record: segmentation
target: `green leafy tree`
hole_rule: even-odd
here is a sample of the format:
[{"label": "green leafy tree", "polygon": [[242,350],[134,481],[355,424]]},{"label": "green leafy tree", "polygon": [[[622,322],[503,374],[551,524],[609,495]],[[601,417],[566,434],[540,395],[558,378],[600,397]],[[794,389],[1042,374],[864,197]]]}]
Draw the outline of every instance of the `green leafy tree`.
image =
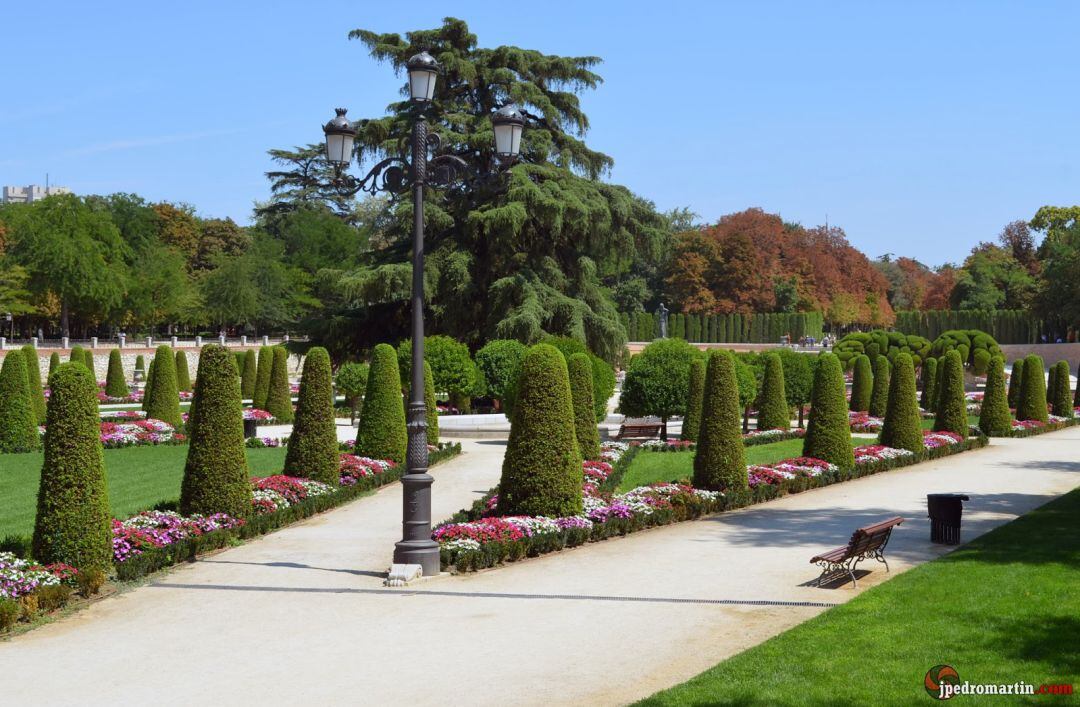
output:
[{"label": "green leafy tree", "polygon": [[930,410],[934,408],[934,402],[936,399],[935,388],[937,368],[937,359],[931,357],[923,362],[922,371],[922,391],[920,401],[920,405],[922,409]]},{"label": "green leafy tree", "polygon": [[274,355],[273,347],[268,346],[264,346],[259,348],[257,363],[257,368],[256,381],[253,396],[253,408],[266,410],[266,408],[270,387],[271,372],[273,367]]},{"label": "green leafy tree", "polygon": [[306,354],[301,379],[295,420],[287,449],[285,468],[289,475],[308,478],[335,486],[339,484],[338,457],[338,446],[333,406],[330,357],[323,347],[312,347]]},{"label": "green leafy tree", "polygon": [[253,349],[248,349],[243,356],[243,363],[241,367],[241,395],[243,399],[248,400],[252,399],[255,392],[257,373],[257,352]]},{"label": "green leafy tree", "polygon": [[[242,410],[239,386],[232,355],[219,344],[209,344],[201,349],[190,420],[191,433],[180,496],[180,510],[184,515],[225,513],[236,518],[245,518],[252,513],[251,489],[245,451]],[[157,377],[174,361],[172,356],[161,350],[154,358],[158,363]]]},{"label": "green leafy tree", "polygon": [[592,460],[598,459],[600,455],[600,446],[599,435],[595,418],[593,399],[592,365],[587,354],[579,353],[567,358],[567,364],[572,398],[576,437],[578,442],[580,453],[583,459]]},{"label": "green leafy tree", "polygon": [[1024,359],[1019,357],[1012,365],[1011,373],[1009,381],[1007,402],[1010,408],[1015,409],[1019,406],[1020,392],[1022,387],[1022,383]]},{"label": "green leafy tree", "polygon": [[899,352],[894,359],[894,366],[889,377],[889,389],[887,397],[887,406],[879,439],[879,444],[913,452],[921,452],[924,448],[920,412],[916,394],[914,366],[911,355],[905,352]]},{"label": "green leafy tree", "polygon": [[51,394],[48,404],[43,463],[40,477],[32,549],[33,558],[42,563],[64,562],[84,571],[94,569],[107,570],[112,564],[112,543],[108,494],[103,451],[101,445],[96,382],[83,365],[62,364],[49,378]]},{"label": "green leafy tree", "polygon": [[838,358],[830,353],[824,353],[819,358],[815,374],[810,415],[803,446],[803,455],[828,461],[842,469],[854,468],[854,457],[851,441],[843,372]]},{"label": "green leafy tree", "polygon": [[757,428],[762,430],[773,429],[782,429],[786,430],[790,428],[790,411],[784,387],[783,365],[781,359],[775,354],[768,354],[763,357],[764,362],[764,369],[757,421]]},{"label": "green leafy tree", "polygon": [[366,390],[369,371],[367,363],[351,363],[344,363],[339,369],[335,378],[336,387],[344,396],[351,410],[351,418],[355,420],[364,394]]},{"label": "green leafy tree", "polygon": [[661,438],[667,440],[667,422],[670,417],[684,415],[686,411],[690,364],[701,353],[682,339],[659,339],[647,345],[641,353],[631,359],[624,383],[620,403],[620,410],[627,416],[658,416],[662,422]]},{"label": "green leafy tree", "polygon": [[[424,358],[430,365],[437,390],[447,392],[455,399],[470,396],[477,383],[478,371],[469,353],[468,347],[450,337],[438,335],[424,338]],[[401,342],[397,350],[398,364],[401,375],[401,389],[408,388],[411,376],[412,339]]]},{"label": "green leafy tree", "polygon": [[777,352],[781,359],[784,376],[784,387],[789,406],[798,410],[798,426],[801,430],[804,426],[805,406],[810,402],[813,384],[814,370],[813,363],[817,358],[804,354],[800,354],[785,348]]},{"label": "green leafy tree", "polygon": [[504,459],[498,497],[498,511],[500,515],[542,515],[552,517],[563,517],[581,514],[583,506],[582,494],[583,468],[575,432],[573,402],[566,361],[562,354],[551,345],[541,344],[531,348],[522,363],[509,441]]},{"label": "green leafy tree", "polygon": [[882,355],[878,355],[873,362],[873,379],[870,403],[868,411],[870,415],[877,417],[883,417],[887,411],[891,369],[888,359]]},{"label": "green leafy tree", "polygon": [[1004,361],[1002,357],[996,355],[991,361],[988,372],[986,386],[980,414],[979,427],[986,436],[999,437],[1010,436],[1012,431],[1012,419],[1008,403],[1004,375]]},{"label": "green leafy tree", "polygon": [[438,445],[440,436],[439,423],[439,415],[436,402],[434,379],[430,364],[425,360],[424,364],[425,384],[424,392],[426,428],[426,436],[428,444]]},{"label": "green leafy tree", "polygon": [[26,359],[29,392],[35,417],[38,424],[45,424],[46,418],[46,402],[41,378],[40,365],[40,359],[36,348],[31,344],[26,344],[21,349]]},{"label": "green leafy tree", "polygon": [[180,429],[182,423],[179,406],[179,393],[176,379],[175,362],[171,348],[167,345],[161,345],[156,350],[152,366],[151,378],[148,384],[148,390],[146,402],[146,412],[148,418],[161,420],[171,425],[176,429]]},{"label": "green leafy tree", "polygon": [[872,395],[873,379],[870,357],[862,354],[855,359],[851,391],[850,410],[866,412],[869,410]]},{"label": "green leafy tree", "polygon": [[740,426],[740,409],[734,360],[730,353],[714,349],[709,354],[706,374],[703,413],[694,460],[693,484],[697,488],[728,491],[748,489],[748,477]]},{"label": "green leafy tree", "polygon": [[743,433],[747,433],[749,429],[749,419],[752,406],[757,399],[764,373],[764,369],[759,355],[743,353],[735,356],[734,361],[740,405],[743,411]]},{"label": "green leafy tree", "polygon": [[1016,420],[1029,420],[1048,422],[1048,417],[1046,386],[1046,379],[1044,373],[1043,360],[1039,356],[1032,354],[1025,358],[1021,382],[1021,386],[1016,413]]},{"label": "green leafy tree", "polygon": [[1032,221],[1032,227],[1046,233],[1045,237],[1039,247],[1038,254],[1041,267],[1041,275],[1035,299],[1034,309],[1045,318],[1058,320],[1071,325],[1073,329],[1080,327],[1080,278],[1076,277],[1080,269],[1080,224],[1073,215],[1078,207],[1043,207]]},{"label": "green leafy tree", "polygon": [[363,408],[361,412],[355,447],[356,454],[376,459],[387,459],[404,464],[407,444],[407,432],[397,355],[393,347],[387,344],[378,344],[372,353]]},{"label": "green leafy tree", "polygon": [[129,395],[129,391],[126,381],[122,365],[121,353],[119,349],[114,348],[110,350],[105,389],[106,395],[118,398],[125,398]]},{"label": "green leafy tree", "polygon": [[1069,366],[1067,361],[1063,360],[1056,363],[1053,368],[1055,372],[1054,379],[1054,386],[1050,397],[1051,413],[1056,416],[1070,418],[1074,417],[1069,376]]},{"label": "green leafy tree", "polygon": [[186,353],[180,349],[175,352],[175,365],[178,390],[184,392],[192,392],[192,386]]},{"label": "green leafy tree", "polygon": [[689,381],[687,407],[687,411],[684,418],[681,436],[682,440],[696,441],[700,430],[703,411],[706,371],[705,360],[696,357],[691,363],[689,371]]},{"label": "green leafy tree", "polygon": [[288,374],[288,352],[282,347],[273,347],[273,361],[271,366],[270,383],[266,403],[266,410],[277,419],[278,423],[287,424],[293,421],[294,414],[293,410],[291,389]]},{"label": "green leafy tree", "polygon": [[509,417],[512,404],[513,389],[516,382],[521,363],[527,351],[527,347],[516,340],[508,339],[498,339],[487,342],[475,355],[475,361],[486,382],[487,388],[492,397],[499,401]]},{"label": "green leafy tree", "polygon": [[0,369],[0,453],[25,452],[38,449],[40,445],[37,424],[29,389],[25,355],[20,352],[13,352],[6,356]]},{"label": "green leafy tree", "polygon": [[955,433],[966,439],[968,434],[968,424],[964,391],[964,379],[962,358],[959,352],[953,348],[943,358],[943,367],[939,372],[939,381],[940,395],[934,423],[934,430],[940,432],[945,431]]}]

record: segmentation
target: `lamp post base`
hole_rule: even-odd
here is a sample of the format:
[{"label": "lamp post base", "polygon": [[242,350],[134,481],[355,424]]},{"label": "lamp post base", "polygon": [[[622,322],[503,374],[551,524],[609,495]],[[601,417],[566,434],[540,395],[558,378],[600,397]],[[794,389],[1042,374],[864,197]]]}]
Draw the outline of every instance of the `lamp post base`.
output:
[{"label": "lamp post base", "polygon": [[440,552],[438,542],[430,540],[403,540],[396,543],[393,558],[395,564],[421,565],[424,577],[437,576],[441,570]]}]

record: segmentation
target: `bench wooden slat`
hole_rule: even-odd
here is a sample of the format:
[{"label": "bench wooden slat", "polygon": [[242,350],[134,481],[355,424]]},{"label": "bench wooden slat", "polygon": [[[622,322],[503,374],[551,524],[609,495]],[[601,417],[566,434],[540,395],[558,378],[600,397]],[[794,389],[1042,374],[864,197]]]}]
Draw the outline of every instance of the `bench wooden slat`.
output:
[{"label": "bench wooden slat", "polygon": [[892,529],[905,521],[902,517],[897,516],[854,530],[847,545],[815,556],[810,560],[810,564],[820,564],[823,568],[822,575],[817,579],[819,587],[825,577],[845,573],[850,576],[853,584],[857,585],[853,569],[862,560],[872,558],[884,563],[888,572],[888,565],[884,557],[884,548],[891,536]]}]

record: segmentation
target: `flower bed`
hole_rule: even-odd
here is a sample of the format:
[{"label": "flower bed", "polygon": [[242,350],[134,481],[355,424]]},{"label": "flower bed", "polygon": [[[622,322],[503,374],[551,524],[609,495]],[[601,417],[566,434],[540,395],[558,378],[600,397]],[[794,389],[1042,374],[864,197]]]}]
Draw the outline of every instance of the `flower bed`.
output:
[{"label": "flower bed", "polygon": [[16,599],[33,594],[42,587],[57,586],[74,578],[77,573],[74,567],[61,563],[44,566],[20,558],[9,552],[0,552],[0,599]]},{"label": "flower bed", "polygon": [[100,417],[102,422],[130,422],[134,420],[143,420],[146,416],[145,411],[139,410],[122,410],[120,411],[112,411],[101,413]]},{"label": "flower bed", "polygon": [[245,446],[249,448],[275,448],[287,446],[288,441],[288,437],[253,437],[245,439]]},{"label": "flower bed", "polygon": [[[187,442],[186,435],[176,432],[174,428],[166,422],[152,418],[144,419],[135,419],[127,418],[129,422],[115,422],[104,420],[100,423],[100,440],[104,448],[114,448],[170,444],[181,444]],[[46,426],[39,426],[39,434],[44,437]]]},{"label": "flower bed", "polygon": [[[1049,415],[1046,423],[1036,420],[1012,421],[1012,429],[1011,436],[1018,438],[1034,436],[1063,429],[1080,424],[1080,417],[1065,418],[1059,416]],[[1080,414],[1079,408],[1077,414]]]},{"label": "flower bed", "polygon": [[859,411],[849,411],[849,423],[851,432],[858,433],[879,433],[883,425],[883,418],[871,416],[868,413]]},{"label": "flower bed", "polygon": [[113,519],[112,524],[113,561],[119,564],[141,555],[146,551],[166,547],[175,543],[217,531],[240,527],[245,522],[222,513],[207,516],[195,515],[186,518],[175,512],[151,510],[142,512],[123,521]]},{"label": "flower bed", "polygon": [[[771,443],[805,437],[805,429],[784,429],[776,428],[764,430],[752,430],[742,435],[744,446],[752,446]],[[696,443],[690,440],[672,439],[665,440],[654,439],[641,442],[630,442],[629,445],[651,451],[686,451],[696,449]]]},{"label": "flower bed", "polygon": [[254,408],[245,408],[243,411],[243,420],[254,420],[257,426],[275,424],[277,420],[272,414],[265,410]]},{"label": "flower bed", "polygon": [[486,568],[656,526],[697,518],[703,515],[770,500],[782,495],[843,481],[987,445],[988,439],[981,435],[965,440],[949,433],[929,433],[924,440],[925,450],[917,453],[875,445],[857,447],[855,468],[845,470],[818,459],[798,458],[766,466],[749,467],[752,485],[748,491],[719,492],[696,489],[683,484],[663,483],[633,489],[625,494],[612,493],[634,456],[650,451],[644,446],[614,448],[605,443],[601,454],[617,455],[609,473],[605,467],[587,467],[583,489],[584,508],[580,515],[564,518],[496,516],[497,488],[435,529],[431,537],[439,542],[443,568],[461,572]]}]

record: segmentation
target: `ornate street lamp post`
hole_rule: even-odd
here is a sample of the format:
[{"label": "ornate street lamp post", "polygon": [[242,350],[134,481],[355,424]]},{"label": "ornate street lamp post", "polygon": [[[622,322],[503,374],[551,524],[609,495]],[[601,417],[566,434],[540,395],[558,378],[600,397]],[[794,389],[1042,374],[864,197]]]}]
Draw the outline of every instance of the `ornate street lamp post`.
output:
[{"label": "ornate street lamp post", "polygon": [[[446,187],[466,175],[469,164],[455,155],[437,155],[428,159],[429,150],[436,153],[441,142],[437,134],[429,134],[423,111],[433,100],[439,65],[429,53],[421,52],[407,61],[410,97],[418,112],[412,128],[411,160],[401,156],[391,156],[375,165],[363,178],[355,178],[343,172],[352,160],[357,127],[346,118],[346,109],[336,109],[336,117],[324,126],[327,159],[334,165],[336,177],[332,186],[340,195],[355,195],[363,191],[373,194],[384,191],[399,196],[411,189],[414,207],[411,312],[412,362],[410,394],[407,410],[408,441],[405,473],[402,478],[403,492],[403,538],[394,546],[393,563],[420,565],[425,576],[437,575],[440,570],[439,546],[431,537],[431,487],[434,479],[427,473],[428,463],[424,385],[424,342],[423,287],[424,255],[423,190],[425,186]],[[493,173],[512,164],[519,153],[524,117],[514,106],[504,106],[491,117],[497,162]],[[472,176],[486,178],[491,172]]]}]

